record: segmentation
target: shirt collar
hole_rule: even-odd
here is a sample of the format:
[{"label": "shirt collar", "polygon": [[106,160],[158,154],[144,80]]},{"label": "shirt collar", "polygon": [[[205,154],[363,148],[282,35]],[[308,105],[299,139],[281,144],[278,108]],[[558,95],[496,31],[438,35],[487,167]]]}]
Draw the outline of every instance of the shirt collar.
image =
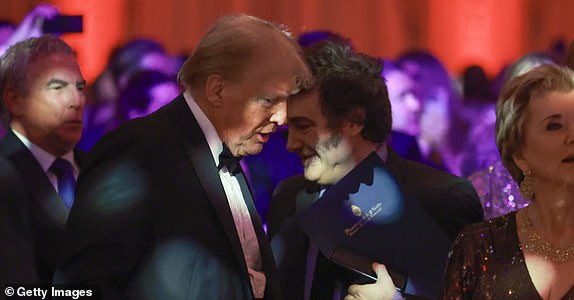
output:
[{"label": "shirt collar", "polygon": [[204,134],[206,139],[216,166],[219,165],[219,155],[223,150],[223,146],[222,141],[217,133],[216,129],[200,107],[199,106],[189,91],[183,93],[184,97],[188,106],[192,112],[200,127]]},{"label": "shirt collar", "polygon": [[[25,146],[29,150],[39,163],[43,171],[47,172],[50,167],[56,158],[56,157],[33,143],[26,137],[17,131],[18,130],[11,129],[16,136]],[[78,174],[79,169],[74,159],[74,155],[73,151],[71,151],[61,156],[61,157],[71,163],[74,169],[74,173]]]}]

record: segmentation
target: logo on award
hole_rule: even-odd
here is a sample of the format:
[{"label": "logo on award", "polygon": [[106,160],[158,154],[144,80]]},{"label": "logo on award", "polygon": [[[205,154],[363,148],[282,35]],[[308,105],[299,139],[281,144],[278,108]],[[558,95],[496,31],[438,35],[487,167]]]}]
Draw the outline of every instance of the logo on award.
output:
[{"label": "logo on award", "polygon": [[358,206],[354,205],[351,205],[351,209],[354,215],[361,217],[359,221],[352,225],[351,228],[344,229],[344,234],[350,237],[354,235],[358,231],[367,223],[370,221],[378,214],[382,211],[382,203],[378,202],[371,207],[368,212],[363,214]]},{"label": "logo on award", "polygon": [[362,212],[360,208],[356,205],[351,205],[351,209],[354,215],[357,216],[362,216]]}]

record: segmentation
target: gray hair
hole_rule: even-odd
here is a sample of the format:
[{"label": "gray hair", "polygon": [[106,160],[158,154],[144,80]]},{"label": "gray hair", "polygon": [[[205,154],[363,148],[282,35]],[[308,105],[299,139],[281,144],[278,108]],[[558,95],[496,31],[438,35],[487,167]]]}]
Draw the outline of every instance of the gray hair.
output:
[{"label": "gray hair", "polygon": [[4,104],[4,95],[6,90],[10,88],[16,89],[19,93],[26,94],[28,90],[26,75],[28,70],[28,65],[38,59],[56,53],[60,53],[76,55],[75,51],[67,44],[63,40],[49,35],[36,38],[30,38],[17,43],[9,47],[6,51],[0,58],[0,100],[0,117],[3,124],[7,124],[9,120],[9,116]]}]

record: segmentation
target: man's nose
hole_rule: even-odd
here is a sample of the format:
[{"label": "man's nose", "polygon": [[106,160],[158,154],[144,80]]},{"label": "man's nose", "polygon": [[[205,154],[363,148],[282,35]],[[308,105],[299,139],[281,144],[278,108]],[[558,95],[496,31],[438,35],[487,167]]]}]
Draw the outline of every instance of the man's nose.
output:
[{"label": "man's nose", "polygon": [[414,112],[420,112],[422,108],[422,105],[420,100],[417,96],[412,93],[408,95],[407,96],[406,104],[410,109],[410,110]]},{"label": "man's nose", "polygon": [[295,152],[301,147],[301,143],[299,139],[298,140],[297,135],[292,129],[288,129],[287,142],[286,149],[290,152]]},{"label": "man's nose", "polygon": [[280,126],[284,125],[286,121],[286,101],[281,101],[275,105],[274,110],[272,113],[270,121]]},{"label": "man's nose", "polygon": [[84,106],[86,99],[86,98],[85,94],[83,90],[75,89],[74,89],[71,96],[70,97],[69,102],[68,104],[70,108],[78,109],[82,109]]}]

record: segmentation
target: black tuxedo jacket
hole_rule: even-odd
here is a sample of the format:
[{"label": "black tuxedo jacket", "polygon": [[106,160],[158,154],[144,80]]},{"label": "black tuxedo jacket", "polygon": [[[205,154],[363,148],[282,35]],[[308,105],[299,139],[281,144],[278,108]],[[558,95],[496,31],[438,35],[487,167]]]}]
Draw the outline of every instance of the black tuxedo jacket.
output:
[{"label": "black tuxedo jacket", "polygon": [[[87,283],[100,285],[105,299],[252,299],[253,295],[240,241],[219,175],[203,133],[182,95],[150,116],[131,121],[101,139],[92,149],[78,181],[76,199],[69,216],[66,252],[55,277],[55,283]],[[270,248],[251,199],[247,198],[247,203],[258,239],[267,278],[266,299],[274,299],[274,277],[275,268]]]},{"label": "black tuxedo jacket", "polygon": [[[400,157],[389,147],[389,154],[385,165],[390,173],[394,176],[405,199],[409,198],[418,201],[452,241],[466,224],[482,221],[483,217],[482,207],[471,184],[466,180]],[[282,293],[289,299],[303,299],[306,266],[309,241],[307,237],[296,222],[296,217],[318,198],[320,188],[317,184],[307,181],[301,176],[296,176],[285,180],[277,188],[272,200],[268,217],[268,229],[282,287]]]},{"label": "black tuxedo jacket", "polygon": [[[63,242],[65,226],[68,215],[68,210],[34,156],[10,129],[0,143],[0,242],[0,284],[17,283],[21,284],[40,283],[46,284],[51,283]],[[76,149],[75,154],[76,163],[81,166],[84,154]]]}]

